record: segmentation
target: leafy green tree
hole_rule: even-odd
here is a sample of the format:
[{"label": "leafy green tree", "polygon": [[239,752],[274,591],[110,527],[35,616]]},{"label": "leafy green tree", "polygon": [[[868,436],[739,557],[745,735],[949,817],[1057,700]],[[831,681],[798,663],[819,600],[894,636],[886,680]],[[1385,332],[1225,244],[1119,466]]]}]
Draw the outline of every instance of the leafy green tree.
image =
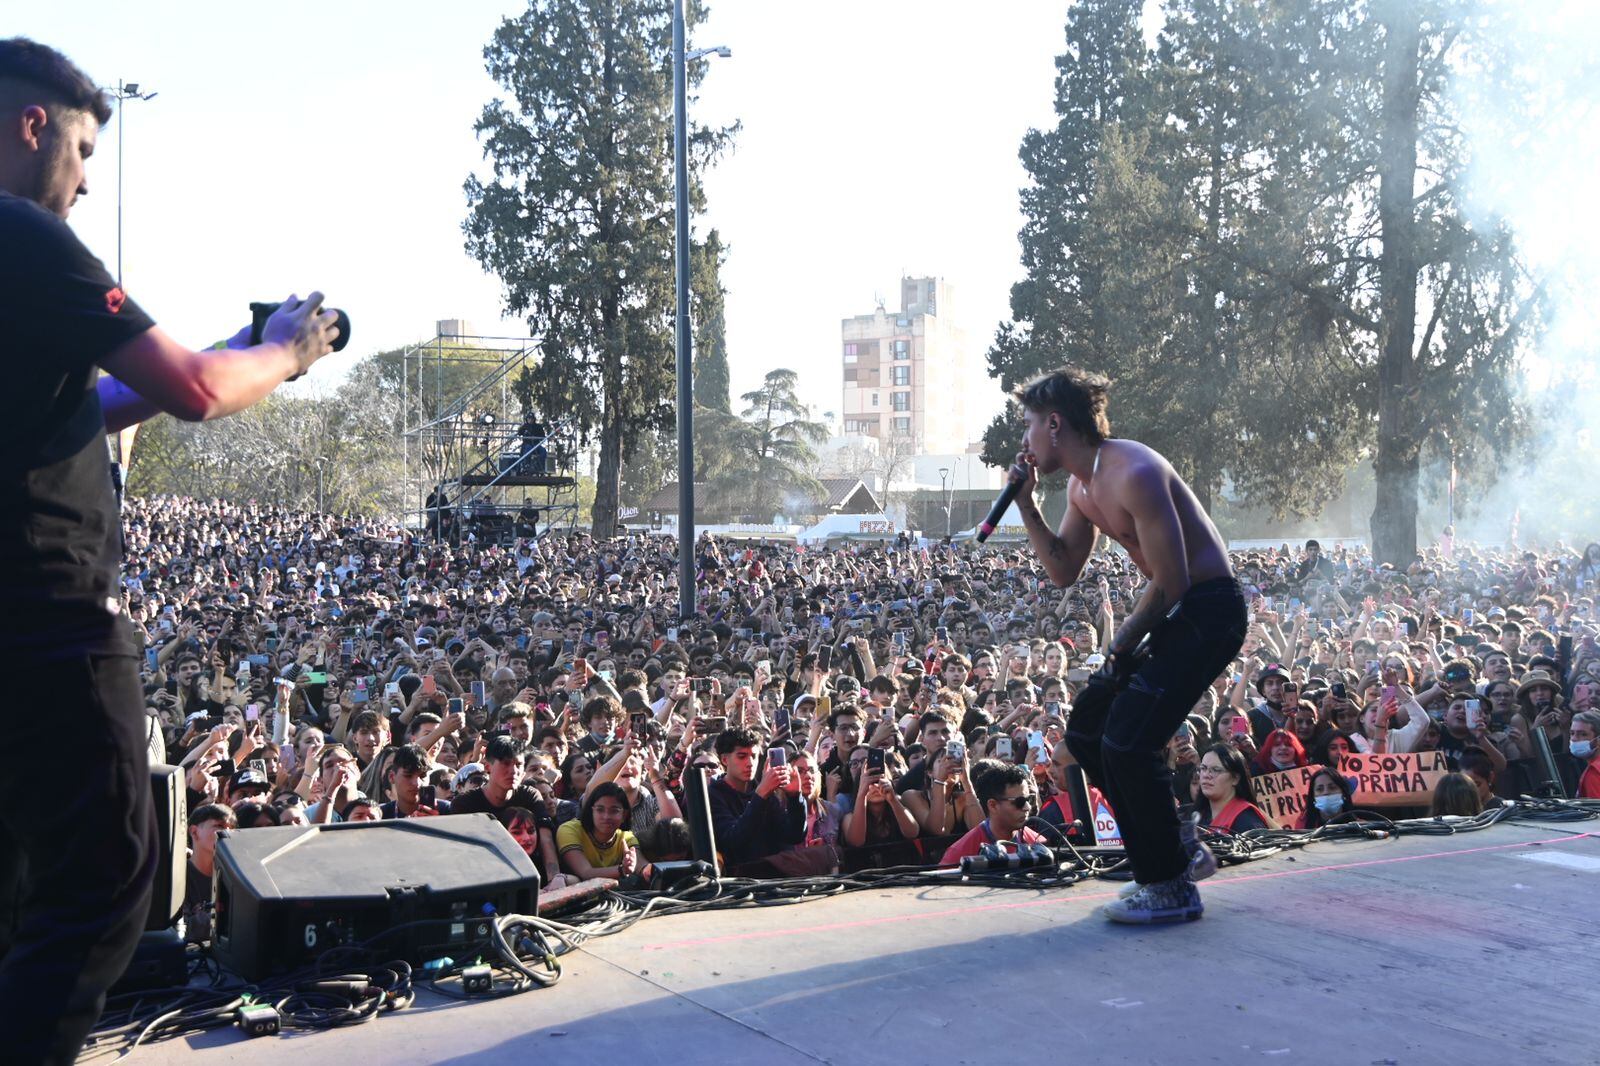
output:
[{"label": "leafy green tree", "polygon": [[725,304],[726,291],[720,282],[720,270],[728,252],[717,230],[712,228],[704,241],[695,243],[691,254],[691,312],[694,328],[693,364],[694,396],[696,406],[731,413],[731,386],[726,337]]},{"label": "leafy green tree", "polygon": [[[1170,0],[1157,52],[1147,60],[1106,44],[1124,40],[1138,13],[1108,1],[1075,7],[1057,93],[1058,129],[1025,140],[1024,157],[1035,185],[1024,194],[1023,258],[1030,277],[1012,291],[1015,323],[1001,328],[989,360],[1006,387],[1064,360],[1106,372],[1115,380],[1114,427],[1167,453],[1206,501],[1222,486],[1278,515],[1314,513],[1338,493],[1351,460],[1370,455],[1378,484],[1371,531],[1379,559],[1404,564],[1414,553],[1420,470],[1445,447],[1502,460],[1524,434],[1525,419],[1508,383],[1541,317],[1540,287],[1527,274],[1503,225],[1469,219],[1464,200],[1469,151],[1448,79],[1454,69],[1493,69],[1497,45],[1471,0],[1303,0]],[[1014,410],[986,435],[986,459],[1004,462],[1015,448]],[[1117,56],[1103,86],[1082,75],[1085,57]]]},{"label": "leafy green tree", "polygon": [[738,496],[750,513],[765,520],[775,513],[794,511],[790,502],[798,498],[814,499],[821,488],[809,471],[816,465],[814,446],[828,439],[827,427],[812,419],[809,407],[799,401],[796,391],[798,376],[794,371],[780,368],[767,373],[761,386],[740,396],[746,405],[743,414],[747,449],[743,454],[741,478],[745,489]]},{"label": "leafy green tree", "polygon": [[[660,0],[534,0],[525,12],[502,23],[485,51],[488,71],[507,95],[486,105],[476,126],[492,172],[465,182],[469,211],[464,227],[468,252],[501,280],[507,310],[527,317],[543,356],[532,372],[534,395],[540,410],[570,412],[585,435],[598,434],[599,457],[592,525],[602,533],[615,528],[623,463],[637,447],[673,425],[673,237],[671,7]],[[705,201],[696,177],[733,130],[690,129],[691,208],[701,210]],[[704,15],[704,5],[691,4],[687,14],[691,30]],[[690,69],[691,84],[698,84],[703,64]]]},{"label": "leafy green tree", "polygon": [[[1141,0],[1085,0],[1070,7],[1066,25],[1066,50],[1056,61],[1055,128],[1027,132],[1019,154],[1031,181],[1020,193],[1024,225],[1019,237],[1025,277],[1011,288],[1012,322],[1001,326],[986,357],[992,373],[1008,391],[1043,371],[1070,361],[1082,363],[1086,352],[1096,347],[1093,319],[1099,272],[1085,256],[1084,227],[1094,191],[1094,169],[1105,127],[1123,116],[1128,91],[1147,61],[1139,23]],[[984,460],[995,465],[1009,465],[1021,434],[1018,422],[1002,415],[986,432]]]}]

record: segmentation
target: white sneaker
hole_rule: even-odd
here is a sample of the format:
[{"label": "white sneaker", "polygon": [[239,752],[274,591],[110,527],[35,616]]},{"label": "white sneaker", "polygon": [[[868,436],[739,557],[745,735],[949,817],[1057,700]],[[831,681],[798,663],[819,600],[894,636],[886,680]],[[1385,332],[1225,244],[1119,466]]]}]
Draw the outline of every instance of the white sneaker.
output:
[{"label": "white sneaker", "polygon": [[1110,921],[1126,924],[1152,924],[1194,921],[1203,916],[1204,908],[1196,886],[1185,876],[1173,880],[1141,886],[1137,892],[1104,905],[1101,910]]}]

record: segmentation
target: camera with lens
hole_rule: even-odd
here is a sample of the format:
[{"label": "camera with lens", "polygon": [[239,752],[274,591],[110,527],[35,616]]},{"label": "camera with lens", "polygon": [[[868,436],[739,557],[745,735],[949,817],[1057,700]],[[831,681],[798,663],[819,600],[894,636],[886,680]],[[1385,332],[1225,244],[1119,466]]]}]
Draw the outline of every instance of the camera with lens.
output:
[{"label": "camera with lens", "polygon": [[[261,344],[265,323],[283,304],[279,302],[252,302],[249,306],[252,317],[250,340],[250,346]],[[342,351],[347,345],[350,333],[350,321],[346,312],[341,309],[324,307],[323,310],[331,310],[337,315],[336,324],[338,335],[331,346],[334,352]]]}]

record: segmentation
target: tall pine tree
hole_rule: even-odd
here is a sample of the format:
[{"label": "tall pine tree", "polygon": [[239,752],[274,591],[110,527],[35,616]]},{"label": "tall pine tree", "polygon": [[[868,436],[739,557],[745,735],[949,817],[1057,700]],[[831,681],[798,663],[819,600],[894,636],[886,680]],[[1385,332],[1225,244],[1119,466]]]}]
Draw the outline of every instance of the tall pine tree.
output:
[{"label": "tall pine tree", "polygon": [[731,385],[726,338],[725,303],[726,291],[721,284],[720,269],[726,259],[727,251],[717,230],[711,229],[704,241],[695,243],[691,258],[691,311],[694,333],[693,368],[695,401],[697,406],[731,413]]},{"label": "tall pine tree", "polygon": [[[1068,9],[1065,52],[1056,59],[1056,126],[1047,130],[1029,130],[1019,154],[1032,182],[1020,193],[1025,225],[1019,234],[1025,277],[1011,289],[1012,322],[1002,325],[986,357],[992,373],[1008,391],[1042,371],[1069,361],[1085,362],[1085,353],[1097,346],[1093,311],[1099,286],[1098,272],[1084,255],[1083,231],[1095,187],[1094,168],[1105,127],[1123,116],[1130,83],[1140,76],[1147,58],[1139,27],[1140,0],[1084,0]],[[1009,465],[1020,435],[1016,412],[1009,410],[990,425],[985,436],[984,460],[996,465]]]},{"label": "tall pine tree", "polygon": [[[488,70],[508,96],[487,104],[476,126],[492,168],[489,178],[466,181],[469,215],[464,225],[469,253],[501,279],[507,310],[527,317],[543,356],[531,375],[539,408],[574,416],[585,436],[598,435],[599,457],[592,525],[603,536],[616,528],[622,465],[628,454],[673,424],[673,209],[671,6],[662,0],[534,0],[522,15],[504,21],[485,50]],[[697,175],[713,154],[729,141],[731,130],[690,129],[691,208],[704,209]],[[690,3],[687,15],[691,30],[705,15],[704,5]],[[690,69],[691,85],[699,84],[703,63]]]},{"label": "tall pine tree", "polygon": [[[1522,268],[1505,228],[1468,219],[1463,201],[1470,155],[1448,79],[1456,68],[1492,69],[1496,50],[1473,0],[1171,0],[1156,55],[1145,59],[1100,43],[1124,41],[1137,13],[1110,1],[1075,6],[1056,104],[1063,120],[1051,134],[1030,134],[1023,153],[1035,186],[1024,192],[1023,260],[1030,276],[1013,290],[1014,326],[1002,327],[989,359],[1004,386],[1064,360],[1106,373],[1114,379],[1114,428],[1165,451],[1206,501],[1226,482],[1247,501],[1279,512],[1314,513],[1338,492],[1350,463],[1370,455],[1379,486],[1371,533],[1378,559],[1404,565],[1414,555],[1420,472],[1430,453],[1449,448],[1502,462],[1526,429],[1509,381],[1541,318],[1540,289]],[[1003,463],[1014,449],[1015,430],[1004,418],[990,428],[985,457]]]}]

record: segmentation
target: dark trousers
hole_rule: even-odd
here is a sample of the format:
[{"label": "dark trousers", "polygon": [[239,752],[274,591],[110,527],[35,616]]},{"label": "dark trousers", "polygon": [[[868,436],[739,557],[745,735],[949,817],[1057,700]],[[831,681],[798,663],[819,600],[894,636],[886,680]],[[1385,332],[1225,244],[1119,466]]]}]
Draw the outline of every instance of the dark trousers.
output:
[{"label": "dark trousers", "polygon": [[86,656],[62,661],[23,661],[15,672],[1,720],[11,751],[29,754],[34,772],[20,773],[21,763],[0,777],[0,1030],[7,1064],[72,1063],[104,1006],[106,992],[125,971],[146,922],[159,849],[152,806],[145,712],[134,657]]},{"label": "dark trousers", "polygon": [[1072,706],[1065,737],[1070,751],[1111,804],[1135,878],[1145,884],[1177,878],[1190,861],[1180,842],[1178,818],[1164,753],[1167,743],[1208,686],[1221,674],[1241,648],[1247,627],[1246,606],[1237,582],[1227,577],[1192,586],[1171,613],[1151,633],[1148,655],[1122,685],[1092,680]]}]

